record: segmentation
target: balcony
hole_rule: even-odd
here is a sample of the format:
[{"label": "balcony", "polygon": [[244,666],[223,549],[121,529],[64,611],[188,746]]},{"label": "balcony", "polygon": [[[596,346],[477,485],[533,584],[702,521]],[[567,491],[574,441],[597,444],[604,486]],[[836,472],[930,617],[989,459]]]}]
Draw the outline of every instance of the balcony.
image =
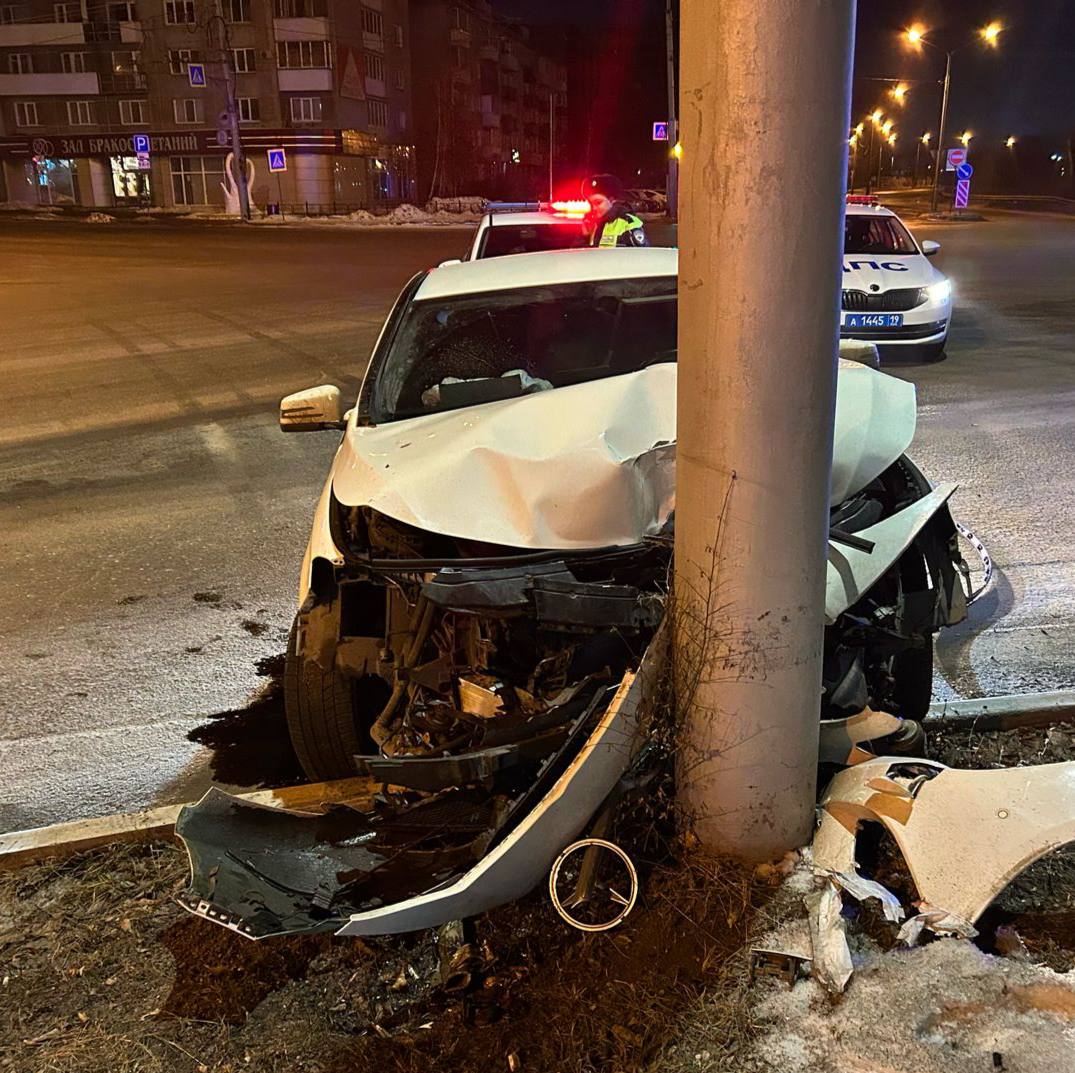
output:
[{"label": "balcony", "polygon": [[40,23],[0,24],[0,47],[21,46],[82,44],[87,41],[83,23],[57,23],[45,22]]},{"label": "balcony", "polygon": [[145,91],[147,87],[147,80],[145,74],[138,72],[122,72],[105,74],[100,76],[100,93],[105,94],[125,94]]},{"label": "balcony", "polygon": [[366,95],[378,98],[385,98],[387,95],[385,82],[382,80],[371,78],[367,76],[364,81]]},{"label": "balcony", "polygon": [[52,72],[46,73],[12,74],[0,74],[0,96],[43,96],[54,95],[93,96],[101,92],[97,73],[66,73]]},{"label": "balcony", "polygon": [[313,40],[329,40],[329,21],[327,17],[301,17],[297,18],[274,18],[274,36],[277,41]]},{"label": "balcony", "polygon": [[450,43],[454,45],[469,46],[471,39],[470,31],[456,27],[450,28]]},{"label": "balcony", "polygon": [[363,47],[366,51],[370,51],[380,53],[384,53],[384,39],[382,35],[370,33],[363,31]]},{"label": "balcony", "polygon": [[304,68],[300,69],[278,69],[279,88],[281,92],[331,91],[333,87],[333,74],[331,68]]}]

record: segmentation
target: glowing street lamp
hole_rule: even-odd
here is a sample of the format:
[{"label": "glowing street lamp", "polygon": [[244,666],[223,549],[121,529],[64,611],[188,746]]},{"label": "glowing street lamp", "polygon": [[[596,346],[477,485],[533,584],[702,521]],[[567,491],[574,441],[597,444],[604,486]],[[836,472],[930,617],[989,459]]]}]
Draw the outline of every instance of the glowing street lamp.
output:
[{"label": "glowing street lamp", "polygon": [[[945,52],[946,64],[937,145],[938,160],[934,169],[931,208],[936,213],[939,194],[940,154],[944,152],[948,103],[950,90],[952,59],[953,53],[967,45],[952,49],[943,49],[928,38],[928,29],[920,23],[915,23],[900,34],[904,42],[915,51],[920,51],[924,45]],[[981,43],[990,48],[996,48],[1003,26],[998,21],[993,21],[978,30],[977,36]],[[971,136],[967,131],[964,138],[959,139],[967,146]]]},{"label": "glowing street lamp", "polygon": [[889,94],[895,101],[898,105],[903,106],[905,103],[908,90],[906,83],[901,82],[889,90]]},{"label": "glowing street lamp", "polygon": [[883,118],[883,113],[881,109],[876,109],[868,118],[876,125],[880,124]]},{"label": "glowing street lamp", "polygon": [[887,138],[893,129],[894,123],[892,119],[886,119],[882,125],[881,123],[881,130],[883,135]]},{"label": "glowing street lamp", "polygon": [[965,131],[959,136],[959,140],[965,147],[969,147],[969,142],[973,137],[973,133],[970,131]]},{"label": "glowing street lamp", "polygon": [[1005,146],[1009,149],[1013,149],[1016,143],[1017,139],[1013,136],[1009,136],[1005,142]]},{"label": "glowing street lamp", "polygon": [[860,122],[854,129],[854,133],[856,136],[861,137],[863,133],[864,129],[864,123]]}]

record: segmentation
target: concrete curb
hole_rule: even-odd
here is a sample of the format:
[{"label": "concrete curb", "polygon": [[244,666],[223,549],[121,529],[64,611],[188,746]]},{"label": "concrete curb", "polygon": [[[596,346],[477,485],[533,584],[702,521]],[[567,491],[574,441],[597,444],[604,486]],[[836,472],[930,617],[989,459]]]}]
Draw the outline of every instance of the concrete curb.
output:
[{"label": "concrete curb", "polygon": [[1046,693],[1015,695],[944,702],[932,705],[923,722],[925,729],[939,728],[987,731],[1007,730],[1019,727],[1042,727],[1063,722],[1075,722],[1075,689]]}]

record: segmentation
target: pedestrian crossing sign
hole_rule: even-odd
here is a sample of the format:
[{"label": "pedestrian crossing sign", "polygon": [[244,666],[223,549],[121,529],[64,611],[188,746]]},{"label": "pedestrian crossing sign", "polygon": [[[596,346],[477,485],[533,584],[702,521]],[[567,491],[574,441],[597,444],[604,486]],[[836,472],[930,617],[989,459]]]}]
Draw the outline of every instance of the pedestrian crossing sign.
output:
[{"label": "pedestrian crossing sign", "polygon": [[204,64],[196,63],[188,63],[187,67],[189,82],[192,87],[203,88],[206,86],[206,77]]},{"label": "pedestrian crossing sign", "polygon": [[268,166],[270,173],[285,172],[287,169],[285,148],[274,148],[267,150]]}]

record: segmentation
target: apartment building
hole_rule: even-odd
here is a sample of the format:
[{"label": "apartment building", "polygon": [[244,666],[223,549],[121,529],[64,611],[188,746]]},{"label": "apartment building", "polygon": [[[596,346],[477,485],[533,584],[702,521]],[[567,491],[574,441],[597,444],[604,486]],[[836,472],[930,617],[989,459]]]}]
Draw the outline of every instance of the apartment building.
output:
[{"label": "apartment building", "polygon": [[544,197],[548,193],[550,152],[554,161],[561,158],[567,129],[567,75],[565,65],[532,45],[527,28],[498,16],[486,0],[410,0],[410,17],[413,61],[421,76],[414,85],[415,137],[418,153],[418,189],[421,198],[480,193],[491,196]]},{"label": "apartment building", "polygon": [[[257,204],[308,205],[320,211],[386,207],[414,197],[415,176],[410,77],[411,64],[407,0],[27,0],[0,0],[0,195],[10,200],[92,206],[223,207],[222,181],[227,153],[224,61],[232,66],[243,147],[253,166],[252,199]],[[270,175],[265,154],[276,147],[286,150],[288,171]],[[135,154],[135,133],[150,136],[149,160]]]}]

